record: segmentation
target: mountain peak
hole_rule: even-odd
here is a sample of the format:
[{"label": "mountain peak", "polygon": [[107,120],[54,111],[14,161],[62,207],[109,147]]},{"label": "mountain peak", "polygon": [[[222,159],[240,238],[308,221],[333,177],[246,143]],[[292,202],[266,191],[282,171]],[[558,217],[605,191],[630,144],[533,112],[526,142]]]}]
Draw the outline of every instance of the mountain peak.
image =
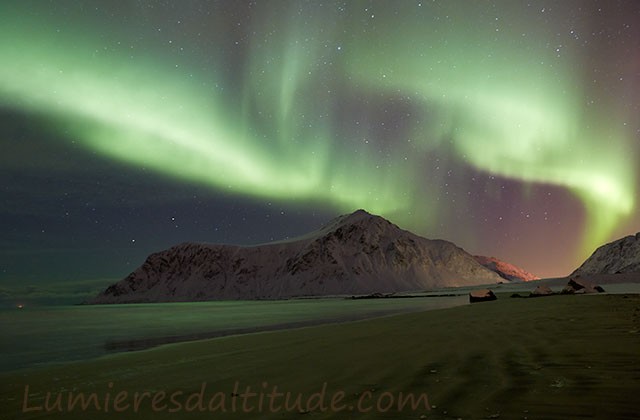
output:
[{"label": "mountain peak", "polygon": [[323,226],[317,231],[310,233],[313,235],[324,234],[328,232],[336,229],[342,226],[354,224],[363,220],[374,217],[378,217],[380,216],[375,216],[362,209],[359,209],[351,213],[345,214],[338,216],[331,220]]},{"label": "mountain peak", "polygon": [[349,214],[345,214],[338,217],[346,221],[356,221],[369,218],[376,217],[381,217],[372,214],[363,209],[359,209]]},{"label": "mountain peak", "polygon": [[372,214],[363,209],[358,209],[352,213],[351,212],[351,216],[372,216]]},{"label": "mountain peak", "polygon": [[385,222],[390,224],[392,223],[380,216],[372,214],[363,209],[359,209],[351,213],[342,215],[337,217],[329,222],[325,227],[336,227],[348,225],[356,224],[360,223],[364,221],[379,222]]}]

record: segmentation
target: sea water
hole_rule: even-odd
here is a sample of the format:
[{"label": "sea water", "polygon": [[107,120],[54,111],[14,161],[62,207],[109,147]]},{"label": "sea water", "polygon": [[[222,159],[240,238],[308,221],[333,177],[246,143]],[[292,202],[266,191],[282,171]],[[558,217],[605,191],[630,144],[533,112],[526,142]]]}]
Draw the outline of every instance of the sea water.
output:
[{"label": "sea water", "polygon": [[47,364],[89,359],[113,352],[141,349],[165,343],[182,341],[262,330],[310,325],[319,323],[361,319],[398,313],[444,308],[467,304],[467,296],[446,296],[442,297],[430,297],[370,299],[355,300],[342,298],[298,299],[275,301],[227,301],[179,303],[55,306],[26,306],[0,309],[0,323],[3,332],[0,341],[0,372]]}]

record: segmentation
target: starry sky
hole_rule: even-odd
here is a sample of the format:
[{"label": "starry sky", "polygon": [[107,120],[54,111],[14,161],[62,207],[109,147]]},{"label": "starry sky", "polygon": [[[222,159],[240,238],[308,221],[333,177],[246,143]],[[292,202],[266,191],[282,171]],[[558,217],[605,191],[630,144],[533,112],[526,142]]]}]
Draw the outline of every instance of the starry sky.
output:
[{"label": "starry sky", "polygon": [[570,274],[599,244],[639,231],[640,129],[640,5],[636,0],[494,1],[431,0],[413,1],[114,1],[3,1],[0,8],[0,288],[122,278],[142,263],[148,254],[184,241],[255,244],[293,237],[315,229],[335,216],[363,208],[425,237],[451,240],[471,253],[496,256],[544,277]]}]

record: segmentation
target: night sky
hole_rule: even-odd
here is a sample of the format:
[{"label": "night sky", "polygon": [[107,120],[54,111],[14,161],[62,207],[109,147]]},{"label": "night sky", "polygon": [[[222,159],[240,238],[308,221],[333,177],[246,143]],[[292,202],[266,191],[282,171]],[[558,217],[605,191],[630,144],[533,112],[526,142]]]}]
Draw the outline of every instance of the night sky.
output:
[{"label": "night sky", "polygon": [[640,230],[638,209],[640,172],[640,2],[635,0],[493,1],[160,1],[38,1],[3,1],[0,7],[0,287],[122,278],[142,263],[148,254],[185,241],[255,244],[292,237],[313,230],[337,215],[363,208],[425,237],[451,240],[471,253],[495,256],[542,276],[567,275],[600,244]]}]

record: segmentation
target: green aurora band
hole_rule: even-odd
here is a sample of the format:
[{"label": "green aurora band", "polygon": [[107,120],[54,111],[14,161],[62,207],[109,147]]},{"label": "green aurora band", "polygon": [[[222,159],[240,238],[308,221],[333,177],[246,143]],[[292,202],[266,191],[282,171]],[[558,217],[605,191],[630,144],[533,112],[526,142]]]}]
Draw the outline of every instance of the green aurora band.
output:
[{"label": "green aurora band", "polygon": [[[234,193],[284,200],[319,200],[329,202],[342,209],[363,207],[384,215],[406,206],[409,195],[406,187],[398,188],[411,172],[375,173],[369,170],[370,160],[331,156],[332,134],[328,128],[300,121],[288,114],[293,106],[316,116],[322,106],[322,101],[298,107],[303,101],[294,81],[313,58],[310,52],[299,55],[247,83],[245,105],[235,114],[228,109],[225,99],[210,90],[203,92],[198,81],[177,76],[173,67],[153,57],[132,63],[128,57],[110,51],[104,52],[79,33],[49,35],[57,30],[43,22],[35,22],[13,17],[12,26],[2,26],[0,54],[13,65],[0,68],[0,103],[40,115],[69,137],[87,147],[113,158],[181,178],[210,185]],[[247,115],[256,108],[258,117],[264,113],[278,122],[276,127],[260,127],[260,121],[254,121],[256,128],[247,124]],[[252,92],[258,84],[264,92]]]},{"label": "green aurora band", "polygon": [[[431,149],[435,140],[450,139],[462,159],[479,170],[511,179],[566,187],[580,198],[586,207],[588,218],[582,253],[590,252],[604,241],[623,218],[631,214],[635,206],[635,162],[629,158],[627,148],[629,134],[615,127],[624,127],[618,120],[594,127],[589,121],[602,122],[604,117],[585,113],[580,104],[585,102],[577,90],[575,64],[583,57],[558,57],[557,51],[534,46],[554,44],[551,34],[545,34],[545,28],[535,30],[529,17],[509,26],[511,30],[496,31],[492,26],[452,25],[439,19],[430,23],[425,31],[424,21],[407,11],[389,19],[354,50],[360,54],[349,61],[351,71],[362,76],[370,86],[417,96],[427,108],[435,108],[438,123],[416,134]],[[423,47],[397,48],[406,39],[420,41]],[[449,10],[441,11],[441,15],[456,14],[456,7],[448,3]],[[535,33],[535,44],[522,35],[522,31]],[[482,12],[469,9],[467,13],[480,17]]]},{"label": "green aurora band", "polygon": [[[429,200],[437,187],[419,182],[424,155],[441,153],[451,147],[458,159],[481,171],[519,181],[565,187],[583,201],[590,225],[583,242],[583,254],[602,242],[635,207],[635,165],[625,155],[625,135],[614,121],[595,126],[587,122],[594,117],[583,111],[581,93],[570,66],[581,59],[576,55],[559,59],[551,52],[537,48],[545,36],[543,27],[526,38],[504,30],[497,35],[490,27],[455,26],[436,20],[427,25],[407,7],[396,14],[380,9],[376,29],[367,33],[368,23],[360,19],[339,19],[306,3],[307,13],[324,14],[324,19],[306,19],[304,14],[284,14],[282,10],[262,10],[262,18],[253,23],[257,35],[246,51],[245,72],[232,96],[220,89],[203,88],[229,77],[223,52],[212,53],[215,63],[209,75],[189,68],[192,62],[186,58],[177,65],[151,49],[133,59],[124,48],[105,51],[91,24],[69,26],[59,33],[51,22],[7,13],[0,28],[0,103],[34,115],[80,145],[110,158],[231,193],[285,201],[322,201],[344,212],[359,207],[394,218],[405,225],[427,227],[447,212]],[[342,108],[362,104],[355,100],[346,105],[344,97],[374,96],[383,99],[410,96],[412,114],[394,134],[414,139],[413,149],[399,146],[384,147],[377,131],[379,115],[373,113],[356,128],[340,128]],[[273,21],[279,21],[284,30],[271,31]],[[361,139],[371,139],[376,147],[366,147]],[[455,7],[438,13],[455,15]],[[405,138],[393,140],[404,145]]]}]

